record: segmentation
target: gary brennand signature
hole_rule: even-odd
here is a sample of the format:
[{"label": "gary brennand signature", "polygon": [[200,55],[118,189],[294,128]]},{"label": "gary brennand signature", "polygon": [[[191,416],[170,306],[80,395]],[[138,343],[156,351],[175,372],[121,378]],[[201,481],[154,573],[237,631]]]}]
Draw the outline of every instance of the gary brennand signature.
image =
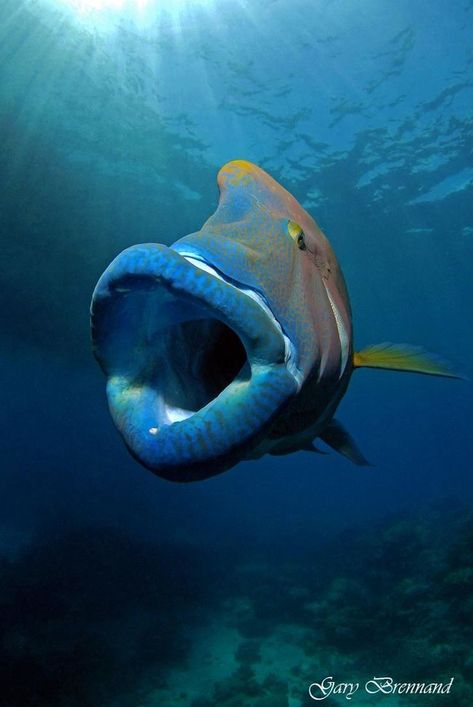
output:
[{"label": "gary brennand signature", "polygon": [[[448,694],[453,686],[454,676],[447,683],[435,682],[395,682],[393,678],[388,676],[374,677],[365,682],[362,688],[367,694],[376,694],[380,693],[385,695],[396,694],[400,695],[407,694]],[[313,700],[320,701],[325,699],[331,695],[342,695],[349,701],[360,689],[361,683],[357,682],[336,682],[332,676],[327,676],[320,682],[314,682],[309,687],[309,695]]]}]

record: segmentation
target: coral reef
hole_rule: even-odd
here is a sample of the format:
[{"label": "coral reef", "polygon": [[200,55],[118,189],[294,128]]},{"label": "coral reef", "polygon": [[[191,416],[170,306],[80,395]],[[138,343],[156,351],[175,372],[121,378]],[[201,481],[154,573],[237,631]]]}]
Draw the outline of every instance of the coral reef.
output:
[{"label": "coral reef", "polygon": [[[303,707],[314,703],[306,693],[310,683],[329,675],[363,684],[374,675],[391,675],[396,681],[446,682],[454,676],[453,693],[442,696],[442,704],[469,707],[473,702],[472,668],[473,622],[473,514],[467,510],[441,508],[385,520],[374,527],[343,534],[330,542],[300,546],[296,555],[264,552],[264,547],[242,554],[241,548],[200,550],[190,545],[158,546],[105,529],[78,530],[62,536],[48,536],[15,559],[5,557],[0,564],[0,599],[2,703],[9,707],[72,707],[76,705],[174,707]],[[359,692],[356,704],[411,705],[437,704],[438,695],[381,696],[371,698]],[[323,703],[327,705],[347,704],[343,696],[330,695]]]}]

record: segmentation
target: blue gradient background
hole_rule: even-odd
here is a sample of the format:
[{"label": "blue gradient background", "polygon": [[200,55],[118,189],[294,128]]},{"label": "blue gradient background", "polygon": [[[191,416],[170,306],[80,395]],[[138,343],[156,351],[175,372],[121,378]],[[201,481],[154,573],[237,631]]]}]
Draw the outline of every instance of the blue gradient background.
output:
[{"label": "blue gradient background", "polygon": [[[447,358],[471,379],[473,279],[473,98],[472,3],[465,0],[401,1],[219,0],[157,15],[155,23],[136,24],[128,17],[104,33],[49,2],[3,1],[0,10],[0,209],[2,324],[0,332],[1,438],[0,549],[13,564],[34,546],[75,533],[100,542],[103,528],[135,543],[157,543],[170,551],[181,544],[207,553],[199,566],[198,583],[211,588],[220,550],[237,561],[258,551],[283,558],[310,551],[313,543],[331,543],[344,529],[363,534],[392,514],[409,513],[414,520],[434,507],[470,506],[473,493],[471,383],[372,371],[356,372],[338,415],[375,467],[361,470],[332,453],[325,458],[305,453],[247,463],[204,483],[178,487],[154,477],[130,459],[106,411],[104,380],[90,352],[88,310],[91,292],[102,271],[119,251],[135,242],[170,242],[200,227],[217,203],[216,171],[225,161],[239,157],[258,163],[284,185],[313,214],[333,244],[349,284],[357,347],[388,340],[418,344]],[[107,694],[89,693],[87,705],[112,705]],[[76,704],[58,689],[45,705]],[[204,592],[200,607],[209,611],[212,601]]]}]

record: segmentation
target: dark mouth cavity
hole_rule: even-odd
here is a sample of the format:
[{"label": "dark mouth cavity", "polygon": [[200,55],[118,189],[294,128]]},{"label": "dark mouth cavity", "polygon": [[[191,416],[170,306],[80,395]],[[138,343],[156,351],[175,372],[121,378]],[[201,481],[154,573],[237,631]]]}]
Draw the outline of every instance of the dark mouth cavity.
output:
[{"label": "dark mouth cavity", "polygon": [[184,419],[203,408],[216,397],[236,379],[247,380],[250,375],[250,369],[245,349],[238,335],[224,323],[214,318],[207,318],[182,322],[159,333],[161,340],[161,354],[156,357],[156,388],[162,399],[161,424],[167,424]]},{"label": "dark mouth cavity", "polygon": [[140,391],[149,401],[149,412],[153,421],[149,430],[153,435],[162,427],[188,418],[203,408],[216,398],[232,383],[250,379],[251,371],[246,350],[240,338],[231,327],[216,317],[207,307],[176,295],[154,282],[151,287],[135,288],[117,287],[109,313],[109,326],[114,335],[109,338],[107,347],[115,374],[128,379],[127,388]]}]

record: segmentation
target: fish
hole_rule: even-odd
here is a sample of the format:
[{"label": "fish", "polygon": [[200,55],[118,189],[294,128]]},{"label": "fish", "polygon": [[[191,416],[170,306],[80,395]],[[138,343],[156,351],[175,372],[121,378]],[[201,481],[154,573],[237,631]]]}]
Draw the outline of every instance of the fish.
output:
[{"label": "fish", "polygon": [[170,246],[159,243],[136,244],[122,251],[105,270],[94,289],[91,305],[91,330],[94,355],[107,378],[106,389],[111,416],[131,455],[154,474],[174,482],[199,481],[228,470],[244,460],[258,459],[265,454],[284,455],[302,450],[323,454],[327,453],[316,444],[318,439],[359,466],[370,465],[349,433],[334,415],[355,370],[364,367],[416,372],[436,376],[457,377],[447,364],[418,347],[385,343],[354,351],[352,315],[345,279],[329,240],[297,199],[260,167],[245,160],[234,160],[222,166],[217,177],[220,195],[217,209],[198,231],[182,237]]}]

